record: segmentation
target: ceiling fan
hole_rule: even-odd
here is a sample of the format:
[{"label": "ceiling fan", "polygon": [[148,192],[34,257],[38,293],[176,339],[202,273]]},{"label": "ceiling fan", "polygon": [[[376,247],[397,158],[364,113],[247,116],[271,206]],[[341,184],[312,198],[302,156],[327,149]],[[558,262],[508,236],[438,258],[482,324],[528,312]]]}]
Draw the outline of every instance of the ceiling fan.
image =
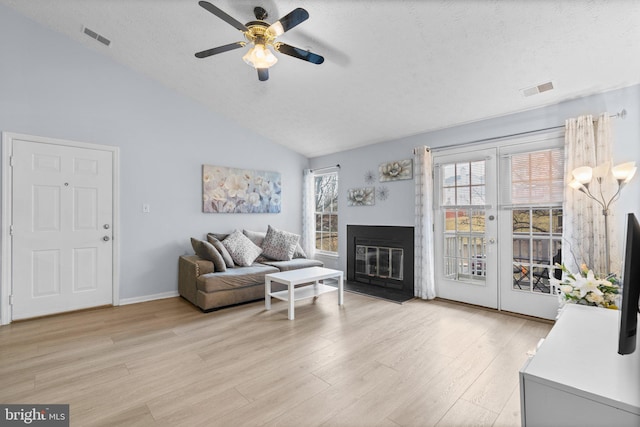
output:
[{"label": "ceiling fan", "polygon": [[206,1],[199,1],[199,5],[216,16],[242,32],[247,41],[240,41],[195,53],[196,58],[204,58],[214,55],[243,47],[249,43],[252,46],[242,59],[257,70],[259,81],[266,81],[269,77],[269,68],[275,64],[278,60],[268,47],[270,47],[279,52],[314,64],[321,64],[325,61],[323,57],[309,51],[276,41],[277,37],[308,19],[309,15],[307,11],[301,8],[296,8],[273,24],[266,22],[268,15],[267,11],[261,7],[255,7],[254,12],[256,20],[243,24],[212,4]]}]

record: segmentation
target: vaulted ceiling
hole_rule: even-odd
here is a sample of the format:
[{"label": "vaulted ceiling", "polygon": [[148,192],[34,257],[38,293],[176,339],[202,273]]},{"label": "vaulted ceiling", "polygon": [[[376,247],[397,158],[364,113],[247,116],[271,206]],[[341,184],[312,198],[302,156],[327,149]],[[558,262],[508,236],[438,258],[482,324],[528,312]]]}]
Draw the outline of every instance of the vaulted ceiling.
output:
[{"label": "vaulted ceiling", "polygon": [[[326,61],[318,66],[276,52],[279,61],[270,71],[270,80],[260,83],[255,70],[241,61],[247,47],[199,60],[193,53],[244,39],[242,33],[199,6],[197,0],[0,0],[4,4],[100,53],[198,101],[210,109],[308,157],[313,157],[543,106],[594,93],[640,83],[640,3],[636,0],[422,0],[251,0],[209,0],[242,23],[254,20],[253,7],[262,6],[270,13],[266,21],[273,22],[297,7],[306,8],[311,18],[279,37],[279,41],[323,55]],[[525,97],[522,91],[552,81],[553,90]],[[84,26],[111,40],[109,48],[84,34]]]}]

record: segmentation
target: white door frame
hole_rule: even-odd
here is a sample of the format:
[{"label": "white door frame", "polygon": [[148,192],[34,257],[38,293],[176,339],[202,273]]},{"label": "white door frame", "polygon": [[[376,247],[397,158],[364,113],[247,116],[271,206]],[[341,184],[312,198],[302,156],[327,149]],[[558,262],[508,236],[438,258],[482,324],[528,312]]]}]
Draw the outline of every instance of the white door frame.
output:
[{"label": "white door frame", "polygon": [[7,132],[2,132],[2,208],[1,243],[0,252],[1,256],[0,273],[0,325],[9,324],[12,320],[12,313],[10,301],[12,286],[12,252],[10,226],[13,222],[12,213],[12,205],[13,195],[11,159],[14,140],[26,140],[46,144],[50,144],[111,152],[113,161],[113,225],[112,229],[113,237],[112,304],[115,306],[119,305],[119,199],[119,147],[72,141]]}]

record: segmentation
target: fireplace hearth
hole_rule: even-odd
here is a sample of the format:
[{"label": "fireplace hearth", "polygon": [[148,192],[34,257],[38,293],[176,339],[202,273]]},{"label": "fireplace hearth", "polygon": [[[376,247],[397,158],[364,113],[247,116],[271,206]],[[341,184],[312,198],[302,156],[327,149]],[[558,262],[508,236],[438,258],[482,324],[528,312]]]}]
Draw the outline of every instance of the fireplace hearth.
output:
[{"label": "fireplace hearth", "polygon": [[385,226],[347,225],[347,279],[346,288],[354,291],[397,301],[406,301],[414,296],[414,228],[403,226]]}]

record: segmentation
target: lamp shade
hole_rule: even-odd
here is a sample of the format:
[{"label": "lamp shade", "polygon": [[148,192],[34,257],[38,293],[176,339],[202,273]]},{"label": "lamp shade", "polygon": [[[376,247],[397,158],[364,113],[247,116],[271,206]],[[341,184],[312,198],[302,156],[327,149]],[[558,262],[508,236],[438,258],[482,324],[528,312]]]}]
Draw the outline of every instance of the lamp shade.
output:
[{"label": "lamp shade", "polygon": [[635,162],[628,162],[612,167],[612,172],[616,180],[628,182],[634,175],[636,170]]},{"label": "lamp shade", "polygon": [[582,184],[587,184],[592,180],[593,174],[593,169],[588,166],[585,166],[576,168],[572,171],[572,174],[577,181]]},{"label": "lamp shade", "polygon": [[580,190],[583,186],[582,182],[581,184],[577,179],[573,179],[568,185],[572,188],[576,190]]},{"label": "lamp shade", "polygon": [[269,68],[275,64],[278,60],[268,48],[263,44],[256,43],[243,57],[243,60],[249,65],[257,69],[262,69]]},{"label": "lamp shade", "polygon": [[635,174],[637,170],[637,167],[634,167],[630,172],[626,179],[624,181],[625,184],[629,182],[633,177]]}]

